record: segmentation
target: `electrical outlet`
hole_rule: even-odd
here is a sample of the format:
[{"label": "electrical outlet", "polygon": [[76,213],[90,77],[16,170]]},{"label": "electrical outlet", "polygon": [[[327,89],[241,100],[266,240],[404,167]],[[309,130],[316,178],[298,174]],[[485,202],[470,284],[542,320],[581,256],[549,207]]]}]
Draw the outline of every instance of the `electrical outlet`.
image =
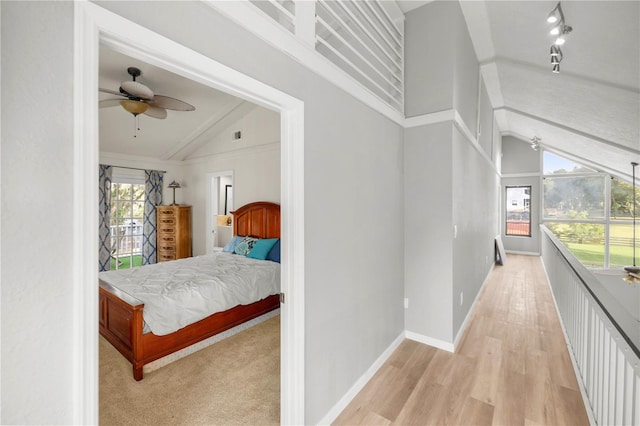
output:
[{"label": "electrical outlet", "polygon": [[463,304],[464,297],[463,292],[460,292],[460,306],[464,305]]},{"label": "electrical outlet", "polygon": [[408,309],[409,305],[409,300],[408,298],[404,298],[404,308],[407,309]]}]

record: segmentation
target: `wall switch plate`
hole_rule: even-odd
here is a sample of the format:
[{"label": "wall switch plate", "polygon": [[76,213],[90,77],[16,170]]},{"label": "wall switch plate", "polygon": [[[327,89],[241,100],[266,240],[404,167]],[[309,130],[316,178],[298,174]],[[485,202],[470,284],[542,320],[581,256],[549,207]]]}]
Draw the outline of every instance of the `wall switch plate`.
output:
[{"label": "wall switch plate", "polygon": [[463,304],[463,292],[460,292],[460,306],[464,305]]},{"label": "wall switch plate", "polygon": [[407,309],[408,309],[409,305],[409,300],[408,298],[404,298],[404,308]]},{"label": "wall switch plate", "polygon": [[457,237],[457,225],[454,225],[454,227],[453,238],[456,239]]}]

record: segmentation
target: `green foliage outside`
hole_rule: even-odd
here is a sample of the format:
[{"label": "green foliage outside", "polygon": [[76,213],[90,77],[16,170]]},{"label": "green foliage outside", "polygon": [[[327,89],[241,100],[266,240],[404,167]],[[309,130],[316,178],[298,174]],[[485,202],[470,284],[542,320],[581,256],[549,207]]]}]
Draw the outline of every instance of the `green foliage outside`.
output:
[{"label": "green foliage outside", "polygon": [[[546,223],[547,227],[556,235],[585,266],[590,267],[602,268],[604,264],[604,225],[584,223]],[[619,267],[633,264],[632,230],[631,221],[627,224],[610,224],[610,254],[609,267]],[[639,255],[640,250],[636,250]]]},{"label": "green foliage outside", "polygon": [[[133,257],[133,267],[142,266],[142,255],[135,255],[131,257],[129,256],[123,256],[116,260],[117,259],[111,258],[111,270],[120,269],[127,269],[131,267],[131,260]],[[116,269],[116,262],[119,263]]]}]

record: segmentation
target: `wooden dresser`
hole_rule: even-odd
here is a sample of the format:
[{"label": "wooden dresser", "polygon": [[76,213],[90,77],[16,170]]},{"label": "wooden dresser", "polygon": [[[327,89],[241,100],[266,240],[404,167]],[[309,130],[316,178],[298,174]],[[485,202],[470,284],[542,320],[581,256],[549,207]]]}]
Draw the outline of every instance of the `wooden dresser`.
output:
[{"label": "wooden dresser", "polygon": [[192,256],[191,245],[191,206],[175,205],[177,206],[157,206],[157,261],[160,262],[179,259]]}]

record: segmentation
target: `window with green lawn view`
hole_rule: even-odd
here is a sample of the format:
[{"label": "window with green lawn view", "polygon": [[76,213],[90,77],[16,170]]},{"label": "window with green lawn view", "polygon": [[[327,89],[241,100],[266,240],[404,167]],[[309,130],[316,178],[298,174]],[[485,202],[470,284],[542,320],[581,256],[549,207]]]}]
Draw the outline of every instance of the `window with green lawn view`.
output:
[{"label": "window with green lawn view", "polygon": [[144,215],[145,185],[136,183],[118,182],[112,182],[111,189],[111,199],[110,222],[112,256],[111,261],[111,269],[123,269],[142,265],[143,219]]},{"label": "window with green lawn view", "polygon": [[[556,235],[585,266],[595,268],[616,268],[633,263],[633,189],[632,184],[605,173],[595,171],[546,151],[543,156],[544,176],[544,201],[543,217],[545,225]],[[640,193],[636,188],[636,198],[640,198]]]}]

